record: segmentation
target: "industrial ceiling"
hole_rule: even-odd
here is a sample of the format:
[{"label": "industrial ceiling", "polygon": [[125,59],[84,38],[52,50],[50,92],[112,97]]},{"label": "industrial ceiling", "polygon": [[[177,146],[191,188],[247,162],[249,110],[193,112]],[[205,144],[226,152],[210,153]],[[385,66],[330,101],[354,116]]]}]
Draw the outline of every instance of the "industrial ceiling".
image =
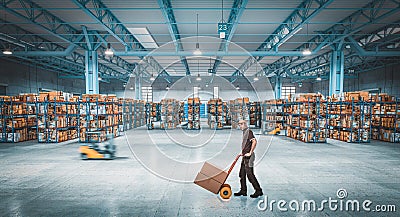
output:
[{"label": "industrial ceiling", "polygon": [[[290,77],[300,80],[308,79],[329,73],[331,50],[343,50],[345,58],[345,74],[354,74],[400,62],[400,0],[306,0],[302,1],[292,0],[207,0],[199,1],[177,0],[138,0],[134,1],[116,0],[5,0],[0,2],[0,43],[3,49],[13,49],[13,55],[1,55],[1,58],[36,65],[58,73],[65,78],[81,78],[85,72],[85,50],[94,49],[99,53],[99,71],[104,80],[117,79],[125,82],[134,70],[140,68],[140,74],[146,77],[159,74],[165,77],[172,76],[207,75],[210,69],[219,76],[275,76]],[[219,38],[218,23],[225,23],[227,27],[224,40]],[[113,56],[103,55],[108,45],[115,51]],[[198,44],[202,54],[192,54]],[[308,55],[303,52],[307,49],[311,50]]]}]

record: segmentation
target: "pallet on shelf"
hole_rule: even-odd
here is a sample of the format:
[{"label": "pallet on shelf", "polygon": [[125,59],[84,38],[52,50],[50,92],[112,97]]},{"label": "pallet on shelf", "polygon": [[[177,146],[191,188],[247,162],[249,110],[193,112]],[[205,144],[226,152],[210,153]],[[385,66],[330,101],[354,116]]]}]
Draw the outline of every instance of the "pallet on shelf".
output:
[{"label": "pallet on shelf", "polygon": [[200,98],[188,98],[188,122],[187,129],[192,130],[198,130],[201,128],[200,125],[200,108],[201,104],[200,102]]}]

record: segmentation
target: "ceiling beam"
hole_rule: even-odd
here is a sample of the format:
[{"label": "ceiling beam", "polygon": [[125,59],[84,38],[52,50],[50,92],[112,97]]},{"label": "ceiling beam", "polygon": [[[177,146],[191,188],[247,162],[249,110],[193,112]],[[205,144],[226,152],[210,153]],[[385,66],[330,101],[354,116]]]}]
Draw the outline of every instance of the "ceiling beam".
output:
[{"label": "ceiling beam", "polygon": [[[297,48],[296,50],[302,50],[306,48],[311,48],[319,45],[323,42],[324,47],[330,46],[343,40],[347,37],[352,35],[358,32],[364,28],[380,21],[400,11],[400,2],[396,1],[388,0],[375,0],[365,5],[363,8],[356,11],[347,17],[341,20],[339,23],[332,26],[311,39],[307,42]],[[290,67],[294,63],[304,58],[301,56],[293,57],[287,56],[281,58],[273,63],[271,64],[277,64],[282,65],[285,67]],[[386,3],[397,5],[394,7],[389,9],[384,7]],[[275,73],[275,71],[271,71],[267,73]],[[276,70],[280,70],[283,68],[279,68]],[[381,13],[382,10],[385,13]]]},{"label": "ceiling beam", "polygon": [[[295,9],[273,33],[255,50],[258,51],[266,51],[273,50],[277,51],[280,45],[281,45],[288,40],[299,31],[303,28],[303,26],[309,22],[313,18],[321,12],[330,4],[334,1],[332,0],[322,0],[324,1],[316,0],[305,0]],[[264,56],[258,56],[250,57],[237,69],[243,73],[247,71],[254,63],[258,63]],[[313,4],[319,4],[318,8],[312,9]]]},{"label": "ceiling beam", "polygon": [[[13,48],[13,56],[14,56],[20,59],[46,67],[53,71],[57,69],[65,73],[69,73],[65,69],[69,69],[70,73],[75,74],[84,74],[85,70],[84,66],[85,60],[84,62],[85,56],[71,50],[77,45],[73,44],[66,48],[25,30],[20,27],[10,23],[6,22],[6,24],[0,26],[1,36],[6,37],[11,39],[17,42]],[[113,75],[120,75],[120,72],[100,63],[100,67],[99,71],[101,75],[105,75],[106,73],[110,73]],[[82,35],[74,40],[79,41],[84,37]],[[0,56],[7,58],[11,56],[0,54]],[[12,41],[8,40],[9,45]],[[0,18],[0,22],[4,22]]]},{"label": "ceiling beam", "polygon": [[[169,0],[158,0],[158,3],[164,17],[167,23],[168,29],[177,51],[183,51],[183,46],[182,46],[180,34],[176,22],[177,24],[172,7],[171,1]],[[184,67],[186,71],[186,75],[191,75],[190,71],[189,66],[187,62],[186,57],[182,56],[180,58],[181,62]]]},{"label": "ceiling beam", "polygon": [[[86,44],[81,43],[76,41],[82,36],[82,31],[74,28],[66,22],[57,17],[30,0],[21,0],[17,1],[0,1],[0,8],[30,23],[35,25],[48,32],[52,35],[68,43],[75,44],[83,49],[87,50]],[[125,71],[126,73],[130,73],[133,69],[131,64],[123,60],[114,63],[108,60],[102,52],[98,57],[102,60],[110,63],[119,67]],[[15,7],[25,8],[22,10],[13,10],[14,6]],[[41,24],[42,21],[47,21],[47,24]],[[42,10],[32,10],[32,8],[40,9]],[[123,63],[122,65],[118,65],[119,63]]]},{"label": "ceiling beam", "polygon": [[[226,34],[227,38],[221,42],[219,47],[219,51],[227,51],[227,48],[237,28],[240,19],[247,5],[248,1],[249,0],[234,0],[234,2],[227,22],[228,24],[228,28]],[[216,73],[223,57],[224,56],[217,56],[212,69],[214,73]]]},{"label": "ceiling beam", "polygon": [[[77,6],[81,8],[83,12],[84,12],[94,20],[100,25],[116,39],[125,46],[125,51],[147,51],[144,47],[135,37],[125,26],[124,24],[120,22],[118,18],[99,0],[72,0]],[[158,62],[154,58],[150,57],[147,60],[147,62],[151,61],[153,65],[158,65],[156,69],[162,69],[162,71],[156,71],[159,73],[168,74]],[[90,9],[88,7],[88,3],[92,3]],[[95,12],[93,14],[92,10]],[[113,56],[118,56],[117,54]]]},{"label": "ceiling beam", "polygon": [[[352,52],[348,49],[346,49],[345,59],[351,60],[355,60],[354,56],[390,56],[399,56],[400,52],[399,50],[391,51],[378,51],[380,52],[370,51],[367,52],[358,44],[362,42],[364,47],[372,47],[376,41],[370,40],[372,36],[364,36],[366,37],[361,37],[356,40],[349,36],[349,40],[352,41],[352,45],[350,47],[358,53]],[[331,52],[326,52],[326,53],[319,55],[300,64],[287,68],[286,71],[288,71],[289,75],[298,75],[306,73],[313,72],[319,69],[328,67],[328,71],[331,57]],[[398,35],[394,30],[399,24],[393,25],[391,24],[380,28],[372,33],[370,34],[372,35],[380,33],[386,33],[380,35],[379,39],[386,42],[386,38],[393,38],[390,36],[396,35],[396,38],[400,39]],[[351,68],[354,61],[347,61],[346,64],[349,64],[348,67]],[[360,55],[359,52],[363,52],[364,55]],[[374,46],[376,48],[380,47]],[[361,51],[356,50],[361,49]],[[276,68],[273,69],[276,70]]]}]

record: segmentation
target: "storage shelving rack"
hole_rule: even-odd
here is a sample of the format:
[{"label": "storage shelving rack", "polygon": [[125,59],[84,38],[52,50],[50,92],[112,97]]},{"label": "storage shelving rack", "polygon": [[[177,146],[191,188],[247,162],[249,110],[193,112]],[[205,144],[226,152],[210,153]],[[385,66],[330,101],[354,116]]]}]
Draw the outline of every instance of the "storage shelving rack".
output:
[{"label": "storage shelving rack", "polygon": [[84,94],[80,103],[80,113],[79,134],[80,132],[79,141],[87,143],[96,142],[104,142],[107,138],[107,134],[111,134],[115,137],[119,136],[119,120],[118,118],[121,114],[121,107],[116,97],[104,97],[100,95],[96,94]]},{"label": "storage shelving rack", "polygon": [[78,112],[79,102],[70,102],[48,98],[50,100],[37,103],[37,126],[38,143],[56,143],[74,139],[78,137],[78,122],[79,114]]},{"label": "storage shelving rack", "polygon": [[327,138],[326,107],[326,102],[319,95],[315,96],[311,95],[301,96],[300,99],[293,102],[288,102],[286,106],[288,114],[288,118],[286,122],[287,136],[307,143],[325,143]]},{"label": "storage shelving rack", "polygon": [[141,100],[134,100],[133,103],[133,128],[141,127],[141,126],[145,125],[145,112],[146,114],[145,102]]},{"label": "storage shelving rack", "polygon": [[283,100],[278,100],[268,100],[264,101],[261,105],[261,114],[262,116],[261,121],[262,121],[261,125],[262,133],[265,134],[270,132],[278,127],[281,131],[285,129],[285,123],[287,118],[286,107],[285,109],[286,102]]},{"label": "storage shelving rack", "polygon": [[399,100],[394,98],[394,101],[380,101],[375,103],[373,108],[372,117],[372,139],[379,140],[387,142],[398,143],[400,142],[400,113]]},{"label": "storage shelving rack", "polygon": [[210,99],[207,104],[208,109],[207,114],[208,112],[208,119],[207,123],[211,129],[223,129],[225,124],[226,124],[227,103],[218,98],[219,99]]},{"label": "storage shelving rack", "polygon": [[192,130],[200,130],[200,108],[201,104],[200,102],[200,98],[188,98],[188,122],[187,129]]},{"label": "storage shelving rack", "polygon": [[133,126],[132,119],[132,104],[131,100],[127,99],[118,99],[119,103],[122,108],[122,117],[120,117],[118,118],[122,121],[119,124],[119,131],[121,132],[126,131],[132,129],[132,124]]},{"label": "storage shelving rack", "polygon": [[179,107],[179,122],[181,123],[185,122],[186,118],[185,117],[185,102],[181,101],[183,102],[180,102]]},{"label": "storage shelving rack", "polygon": [[152,130],[150,129],[154,129],[154,122],[157,122],[161,120],[161,114],[160,107],[160,103],[151,102],[147,102],[149,103],[146,103],[146,121],[147,129]]},{"label": "storage shelving rack", "polygon": [[0,138],[0,142],[7,142],[14,143],[36,139],[36,109],[35,98],[30,97],[30,99],[26,97],[22,96],[16,96],[12,97],[4,96],[0,98]]},{"label": "storage shelving rack", "polygon": [[232,129],[239,129],[238,123],[240,120],[244,120],[247,121],[247,125],[250,126],[250,117],[247,104],[249,103],[249,98],[245,97],[247,98],[239,98],[235,100],[229,102],[232,104],[230,105],[231,123]]},{"label": "storage shelving rack", "polygon": [[180,103],[178,100],[172,99],[162,99],[160,103],[160,109],[161,117],[160,128],[163,129],[174,129],[180,124],[179,119],[179,109]]},{"label": "storage shelving rack", "polygon": [[261,109],[261,103],[259,102],[250,102],[248,103],[247,103],[249,114],[250,121],[250,125],[248,126],[252,126],[255,128],[261,128],[262,121],[261,118],[262,114]]},{"label": "storage shelving rack", "polygon": [[343,141],[351,143],[366,143],[370,142],[371,134],[371,123],[372,103],[371,101],[357,100],[350,100],[352,101],[347,100],[343,101],[343,100],[332,102],[333,101],[328,102],[328,120],[329,138]]}]

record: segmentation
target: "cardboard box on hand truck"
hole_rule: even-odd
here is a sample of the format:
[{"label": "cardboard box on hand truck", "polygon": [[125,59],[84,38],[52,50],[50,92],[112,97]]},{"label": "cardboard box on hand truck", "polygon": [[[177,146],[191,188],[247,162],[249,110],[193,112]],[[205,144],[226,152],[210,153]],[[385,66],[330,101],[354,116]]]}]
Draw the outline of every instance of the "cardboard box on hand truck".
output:
[{"label": "cardboard box on hand truck", "polygon": [[228,176],[228,172],[225,171],[207,162],[206,161],[201,169],[201,170],[197,175],[195,179],[194,183],[208,190],[213,193],[218,194],[219,190],[226,180]]}]

